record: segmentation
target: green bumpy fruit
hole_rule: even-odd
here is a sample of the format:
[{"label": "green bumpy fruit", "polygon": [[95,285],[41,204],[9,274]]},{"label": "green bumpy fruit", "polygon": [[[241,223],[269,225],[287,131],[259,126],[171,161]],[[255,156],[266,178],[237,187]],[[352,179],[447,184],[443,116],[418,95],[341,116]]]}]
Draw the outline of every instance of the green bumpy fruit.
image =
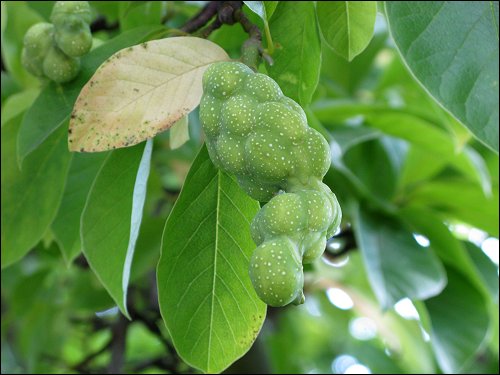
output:
[{"label": "green bumpy fruit", "polygon": [[308,126],[306,116],[299,104],[284,95],[276,82],[266,75],[255,73],[242,63],[234,62],[212,63],[203,76],[203,95],[200,105],[200,119],[206,135],[206,145],[213,163],[219,168],[235,175],[241,188],[254,199],[268,203],[264,205],[251,223],[252,238],[258,246],[250,260],[250,275],[254,288],[261,299],[271,306],[283,306],[292,302],[297,304],[304,302],[302,264],[314,262],[325,250],[326,240],[340,225],[341,211],[335,196],[327,186],[321,182],[331,163],[329,144],[320,133]]},{"label": "green bumpy fruit", "polygon": [[83,24],[82,27],[77,30],[72,30],[57,28],[55,34],[54,38],[57,45],[65,54],[71,57],[80,57],[84,55],[89,52],[92,46],[92,37],[90,29],[87,24]]},{"label": "green bumpy fruit", "polygon": [[75,78],[79,71],[80,65],[79,60],[66,55],[60,50],[56,46],[52,46],[45,58],[43,64],[43,72],[46,77],[57,83],[63,83],[68,82]]},{"label": "green bumpy fruit", "polygon": [[45,77],[58,83],[66,83],[75,78],[80,68],[80,62],[77,58],[87,53],[92,48],[92,37],[89,25],[91,18],[90,5],[85,1],[60,1],[55,3],[50,17],[53,24],[45,23],[39,23],[31,27],[25,35],[24,40],[24,46],[21,57],[22,65],[32,74],[41,78]]},{"label": "green bumpy fruit", "polygon": [[26,70],[37,77],[44,77],[43,68],[43,63],[46,56],[53,44],[53,37],[54,29],[52,24],[48,23],[38,23],[30,27],[24,37],[23,42],[24,47],[22,53],[21,61]]},{"label": "green bumpy fruit", "polygon": [[89,3],[86,1],[57,1],[54,5],[51,15],[51,22],[57,27],[65,23],[68,18],[72,16],[76,16],[80,19],[87,24],[89,24],[91,20],[91,12]]},{"label": "green bumpy fruit", "polygon": [[271,306],[282,306],[294,302],[298,304],[302,303],[304,298],[302,291],[304,279],[303,273],[303,269],[297,249],[294,243],[284,235],[265,242],[255,249],[250,261],[250,275],[255,289],[259,297],[266,303]]},{"label": "green bumpy fruit", "polygon": [[295,193],[284,193],[276,195],[260,210],[251,223],[251,232],[253,240],[257,245],[281,235],[286,235],[298,244],[299,253],[302,257],[302,263],[310,263],[319,257],[324,251],[327,237],[331,236],[332,222],[336,229],[340,223],[341,217],[341,211],[335,196],[327,186],[321,183],[322,187],[317,190],[299,190]]},{"label": "green bumpy fruit", "polygon": [[86,54],[92,48],[92,37],[89,25],[91,18],[90,6],[88,2],[82,1],[71,2],[63,1],[58,1],[54,6],[51,16],[51,20],[55,27],[55,33],[54,38],[57,45],[65,54],[71,57],[80,57]]}]

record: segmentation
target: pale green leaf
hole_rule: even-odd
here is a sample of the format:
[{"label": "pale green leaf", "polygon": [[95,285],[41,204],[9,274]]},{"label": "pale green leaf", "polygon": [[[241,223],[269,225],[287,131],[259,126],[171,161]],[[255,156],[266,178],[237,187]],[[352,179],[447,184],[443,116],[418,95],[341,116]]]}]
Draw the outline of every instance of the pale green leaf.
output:
[{"label": "pale green leaf", "polygon": [[319,1],[317,4],[317,12],[318,22],[324,39],[327,45],[346,60],[351,61],[367,47],[373,35],[377,11],[377,4],[373,1]]},{"label": "pale green leaf", "polygon": [[498,153],[499,95],[499,68],[498,1],[450,2],[436,1],[432,2],[422,1],[407,2],[389,1],[385,5],[388,25],[398,50],[414,76],[436,101],[449,111],[460,121],[481,141]]},{"label": "pale green leaf", "polygon": [[265,317],[266,306],[257,296],[252,286],[248,271],[250,257],[255,247],[250,235],[249,224],[259,209],[259,204],[244,193],[233,178],[213,166],[204,146],[192,165],[180,196],[166,223],[162,244],[162,251],[157,271],[159,301],[161,313],[177,351],[185,362],[207,373],[219,373],[248,351],[258,334]]},{"label": "pale green leaf", "polygon": [[143,208],[146,192],[146,185],[149,174],[152,146],[152,139],[142,144],[110,153],[99,172],[90,190],[81,220],[81,237],[83,252],[91,267],[117,304],[124,315],[128,316],[127,305],[127,292],[132,260],[141,221]]}]

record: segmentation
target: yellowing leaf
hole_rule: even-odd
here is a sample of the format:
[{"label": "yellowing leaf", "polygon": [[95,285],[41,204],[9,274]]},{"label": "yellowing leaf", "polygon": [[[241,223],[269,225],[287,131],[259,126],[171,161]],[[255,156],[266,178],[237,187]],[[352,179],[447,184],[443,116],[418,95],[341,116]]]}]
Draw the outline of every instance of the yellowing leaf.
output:
[{"label": "yellowing leaf", "polygon": [[69,150],[74,151],[95,152],[134,145],[154,136],[158,133],[167,129],[198,105],[202,94],[202,74],[211,63],[230,59],[225,51],[217,45],[207,40],[193,37],[177,37],[152,41],[124,49],[118,52],[101,65],[89,82],[84,86],[76,102],[71,118],[69,130]]}]

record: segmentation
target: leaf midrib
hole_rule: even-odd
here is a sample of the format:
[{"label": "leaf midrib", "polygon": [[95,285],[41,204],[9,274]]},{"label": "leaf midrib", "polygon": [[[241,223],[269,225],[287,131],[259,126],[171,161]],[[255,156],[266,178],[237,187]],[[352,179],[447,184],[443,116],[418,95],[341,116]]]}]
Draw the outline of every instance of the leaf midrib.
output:
[{"label": "leaf midrib", "polygon": [[216,217],[216,225],[214,253],[213,281],[212,284],[212,292],[211,309],[210,316],[209,333],[208,342],[207,365],[206,369],[210,369],[211,344],[212,336],[212,330],[214,309],[215,287],[217,271],[217,258],[219,235],[219,220],[221,188],[221,173],[219,169],[217,172],[217,194]]},{"label": "leaf midrib", "polygon": [[347,37],[347,53],[349,61],[351,61],[350,38],[351,39],[350,27],[349,16],[349,1],[345,1],[344,4],[345,2],[346,21]]}]

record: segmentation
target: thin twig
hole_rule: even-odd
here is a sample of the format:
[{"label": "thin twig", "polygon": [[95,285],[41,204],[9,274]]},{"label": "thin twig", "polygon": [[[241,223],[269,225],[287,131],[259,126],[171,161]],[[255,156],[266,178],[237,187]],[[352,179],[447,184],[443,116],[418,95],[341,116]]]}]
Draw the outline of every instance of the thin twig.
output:
[{"label": "thin twig", "polygon": [[192,18],[186,22],[186,24],[181,27],[181,30],[188,33],[192,33],[198,30],[204,26],[216,15],[221,2],[219,1],[210,1],[201,11]]}]

